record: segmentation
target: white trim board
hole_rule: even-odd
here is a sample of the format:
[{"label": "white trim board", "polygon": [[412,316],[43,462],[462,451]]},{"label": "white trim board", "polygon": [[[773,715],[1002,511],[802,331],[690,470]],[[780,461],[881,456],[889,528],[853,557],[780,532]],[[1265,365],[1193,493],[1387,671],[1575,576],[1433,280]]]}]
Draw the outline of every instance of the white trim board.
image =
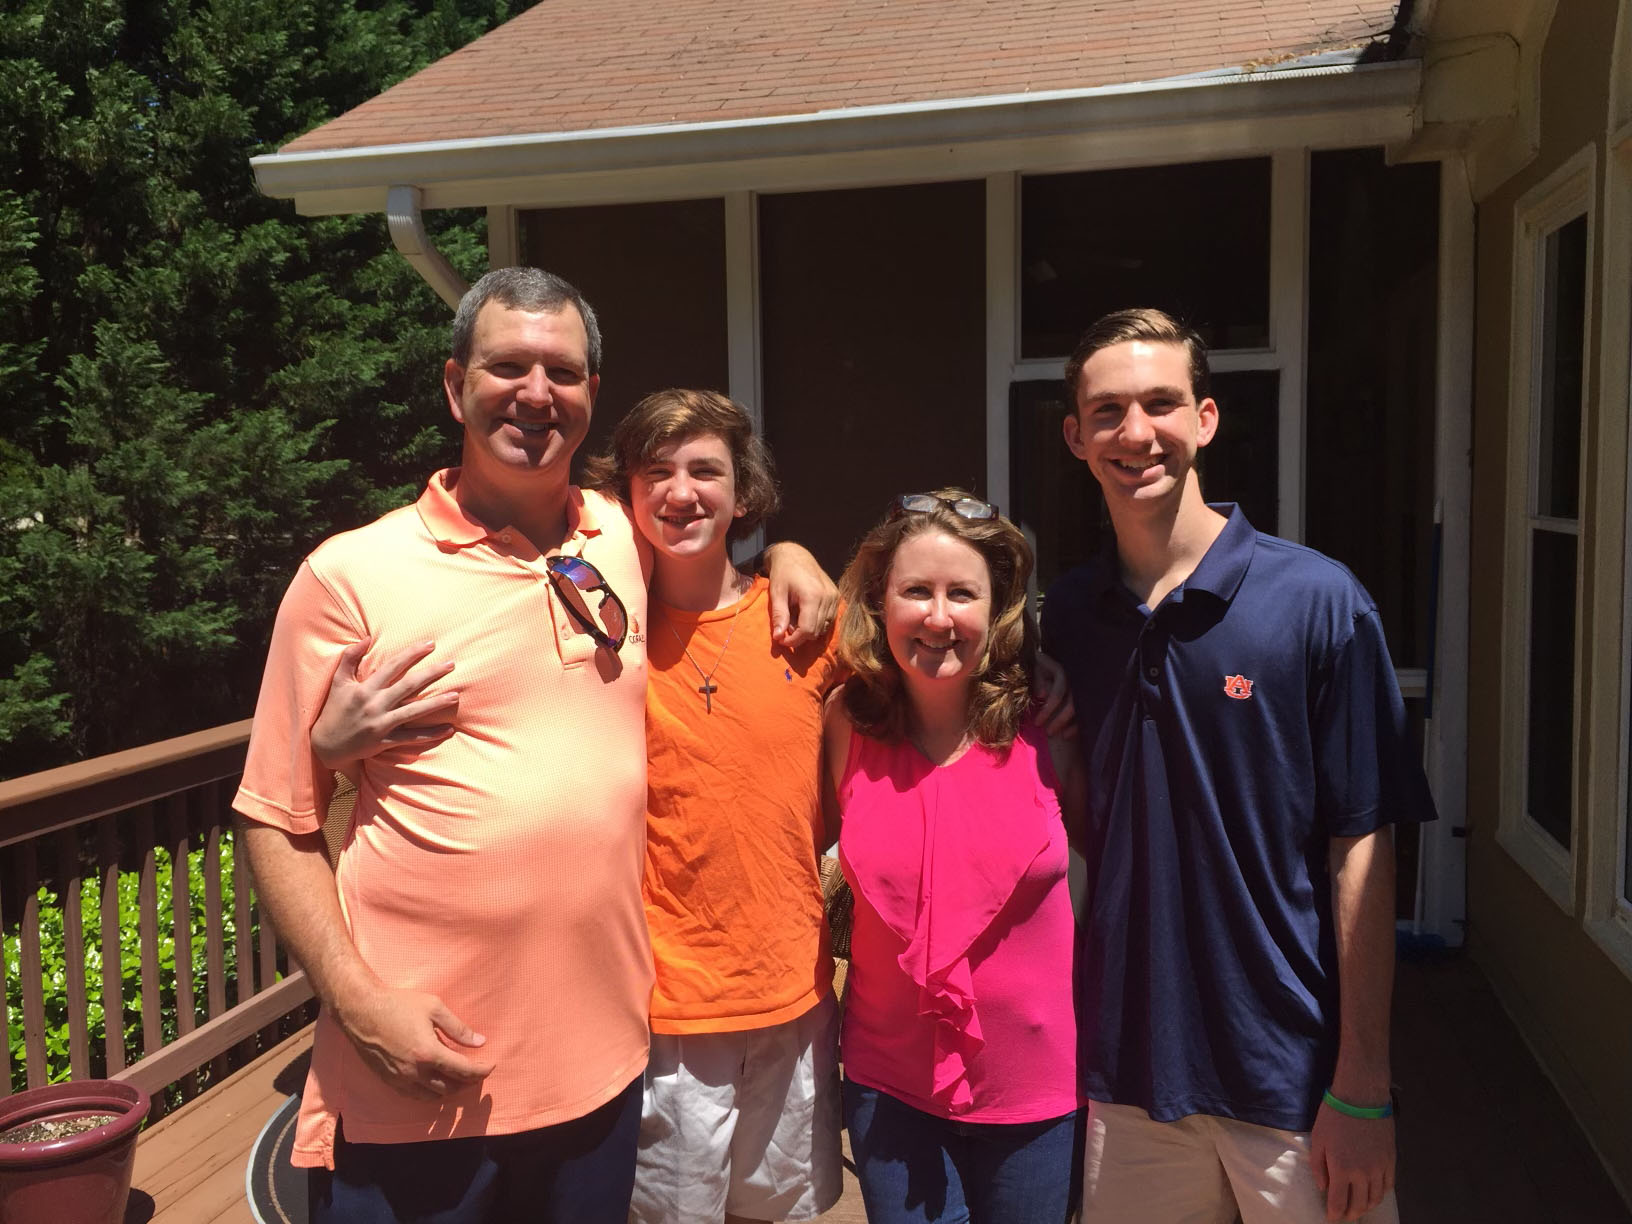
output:
[{"label": "white trim board", "polygon": [[1596,571],[1593,641],[1589,643],[1595,675],[1609,681],[1595,686],[1588,715],[1593,761],[1583,813],[1588,836],[1584,923],[1589,934],[1623,973],[1632,978],[1632,879],[1627,878],[1628,839],[1632,839],[1632,808],[1627,804],[1632,781],[1632,601],[1632,400],[1632,230],[1632,123],[1609,134],[1604,174],[1599,272],[1601,299],[1598,371],[1598,473],[1593,511],[1602,527],[1592,534],[1592,563]]},{"label": "white trim board", "polygon": [[1465,941],[1466,898],[1467,746],[1472,415],[1475,236],[1475,208],[1465,164],[1459,157],[1441,161],[1438,329],[1436,372],[1435,502],[1441,509],[1438,599],[1431,721],[1426,728],[1426,769],[1440,819],[1421,827],[1417,928],[1457,948]]},{"label": "white trim board", "polygon": [[380,210],[390,184],[418,185],[426,208],[610,203],[745,190],[792,190],[973,178],[1015,170],[1062,170],[1202,160],[1297,147],[1347,147],[1393,143],[1410,137],[1420,81],[1418,61],[1106,87],[1064,94],[961,100],[721,123],[647,127],[264,155],[251,160],[261,192],[294,200],[298,212],[311,215]]},{"label": "white trim board", "polygon": [[[760,294],[758,248],[757,201],[751,192],[734,192],[724,197],[726,300],[728,352],[728,394],[746,408],[758,436],[765,436],[761,380]],[[741,562],[763,550],[766,544],[766,530],[763,523],[733,546],[733,559]]]},{"label": "white trim board", "polygon": [[[1503,691],[1500,805],[1496,840],[1566,913],[1574,913],[1576,890],[1575,866],[1584,835],[1578,768],[1572,768],[1570,849],[1562,847],[1525,812],[1528,791],[1526,766],[1529,693],[1529,629],[1532,588],[1532,526],[1578,536],[1589,481],[1582,480],[1576,520],[1543,519],[1532,511],[1539,421],[1534,406],[1540,362],[1541,246],[1546,236],[1579,215],[1587,216],[1589,288],[1593,266],[1597,205],[1594,193],[1596,149],[1588,144],[1516,202],[1512,253],[1506,529],[1504,568]],[[1588,712],[1581,702],[1583,669],[1587,662],[1582,594],[1590,558],[1577,546],[1572,762],[1579,762]],[[1590,345],[1593,322],[1590,288],[1586,308],[1585,340]],[[1584,435],[1580,446],[1583,476],[1588,452]],[[1591,407],[1582,403],[1583,436]]]}]

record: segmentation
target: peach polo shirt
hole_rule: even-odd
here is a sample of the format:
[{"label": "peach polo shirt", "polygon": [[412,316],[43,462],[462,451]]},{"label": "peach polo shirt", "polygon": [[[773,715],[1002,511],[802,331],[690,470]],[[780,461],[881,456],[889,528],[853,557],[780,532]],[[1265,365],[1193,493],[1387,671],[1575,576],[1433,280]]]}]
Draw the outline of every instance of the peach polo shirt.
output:
[{"label": "peach polo shirt", "polygon": [[456,669],[427,692],[456,687],[461,696],[457,732],[437,745],[388,750],[362,763],[356,809],[335,870],[346,925],[362,959],[387,984],[434,993],[488,1041],[480,1055],[496,1068],[481,1084],[430,1103],[399,1094],[372,1072],[326,1013],[321,1015],[293,1153],[296,1166],[330,1165],[337,1119],[352,1142],[402,1142],[522,1131],[581,1117],[616,1095],[645,1069],[652,962],[641,897],[645,841],[646,577],[627,511],[598,493],[571,489],[565,553],[580,555],[599,569],[631,614],[630,636],[616,657],[577,627],[546,574],[543,560],[521,532],[487,528],[463,513],[453,493],[458,471],[437,472],[418,502],[323,543],[302,564],[279,609],[236,808],[246,817],[298,834],[318,830],[330,794],[329,776],[312,756],[308,737],[344,645],[372,637],[361,671],[404,645],[429,638]]}]

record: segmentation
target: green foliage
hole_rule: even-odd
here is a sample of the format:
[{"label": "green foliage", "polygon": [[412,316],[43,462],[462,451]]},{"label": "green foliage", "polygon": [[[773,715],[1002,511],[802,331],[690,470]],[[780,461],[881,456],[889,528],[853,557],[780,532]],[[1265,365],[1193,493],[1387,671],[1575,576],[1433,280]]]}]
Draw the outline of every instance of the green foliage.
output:
[{"label": "green foliage", "polygon": [[[60,896],[44,885],[38,890],[45,1017],[46,1060],[49,1083],[70,1079],[66,933]],[[138,873],[119,873],[116,898],[120,937],[118,970],[123,1008],[120,1024],[127,1064],[141,1057],[144,1046],[140,1012],[142,978]],[[99,878],[87,877],[81,881],[82,933],[84,942],[89,1046],[94,1062],[101,1068],[107,1022],[103,1002],[104,966],[101,941],[102,888]],[[171,855],[162,847],[155,849],[161,1022],[164,1043],[178,1036],[177,951],[173,933]],[[188,853],[187,878],[191,919],[190,954],[194,1026],[207,1020],[204,851],[200,849]],[[11,1068],[11,1092],[27,1087],[22,1005],[20,933],[11,933],[3,941]],[[221,927],[224,944],[224,978],[229,984],[237,979],[232,840],[224,839],[221,846]],[[259,925],[246,936],[252,946]]]},{"label": "green foliage", "polygon": [[[248,158],[272,150],[472,39],[524,6],[508,0],[12,0],[0,13],[0,269],[0,647],[0,778],[246,716],[253,700],[275,604],[299,560],[319,539],[400,504],[453,448],[438,385],[449,312],[389,245],[382,216],[306,218],[256,192]],[[481,216],[453,214],[430,218],[435,239],[467,276],[480,273],[485,257]]]}]

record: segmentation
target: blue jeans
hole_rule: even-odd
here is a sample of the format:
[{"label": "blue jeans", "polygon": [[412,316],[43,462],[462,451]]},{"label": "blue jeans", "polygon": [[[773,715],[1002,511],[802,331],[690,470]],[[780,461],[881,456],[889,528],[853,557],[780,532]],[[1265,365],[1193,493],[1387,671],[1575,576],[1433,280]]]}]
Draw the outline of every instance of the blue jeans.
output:
[{"label": "blue jeans", "polygon": [[1083,1111],[1031,1124],[969,1123],[929,1115],[883,1092],[846,1080],[843,1085],[844,1116],[869,1224],[1063,1224],[1072,1205],[1073,1169],[1082,1151]]},{"label": "blue jeans", "polygon": [[568,1122],[513,1134],[389,1144],[348,1143],[337,1133],[333,1170],[312,1169],[308,1181],[310,1224],[506,1224],[517,1220],[544,1224],[626,1224],[633,1187],[642,1099],[642,1081],[638,1077],[627,1089],[592,1113]]}]

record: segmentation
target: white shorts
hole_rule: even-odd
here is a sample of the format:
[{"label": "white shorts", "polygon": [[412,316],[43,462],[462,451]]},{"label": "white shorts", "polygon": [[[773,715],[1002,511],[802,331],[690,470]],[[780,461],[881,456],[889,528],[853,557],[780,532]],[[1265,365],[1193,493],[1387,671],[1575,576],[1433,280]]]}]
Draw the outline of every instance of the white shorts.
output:
[{"label": "white shorts", "polygon": [[642,1224],[720,1220],[725,1213],[760,1220],[805,1221],[829,1209],[841,1194],[840,1103],[837,1049],[838,1009],[831,995],[803,1015],[767,1029],[688,1035],[653,1034],[645,1087],[636,1179],[630,1220]]},{"label": "white shorts", "polygon": [[[1085,1141],[1083,1224],[1231,1224],[1240,1212],[1241,1224],[1326,1224],[1326,1196],[1316,1186],[1309,1158],[1307,1133],[1270,1128],[1221,1117],[1195,1114],[1172,1122],[1154,1122],[1142,1108],[1093,1101]],[[1380,1204],[1362,1217],[1363,1224],[1399,1224],[1395,1193],[1390,1189]]]}]

